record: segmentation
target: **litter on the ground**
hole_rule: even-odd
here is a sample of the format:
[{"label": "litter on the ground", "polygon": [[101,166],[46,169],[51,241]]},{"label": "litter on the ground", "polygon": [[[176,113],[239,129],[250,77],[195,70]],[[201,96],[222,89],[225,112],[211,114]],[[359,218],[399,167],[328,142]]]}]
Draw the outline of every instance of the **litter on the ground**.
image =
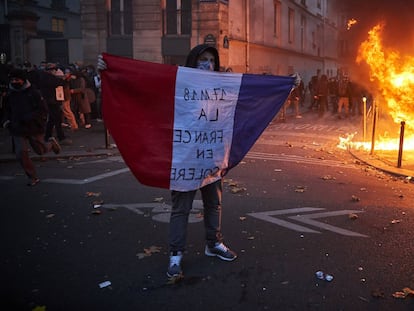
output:
[{"label": "litter on the ground", "polygon": [[324,280],[330,282],[332,281],[334,277],[332,275],[328,274],[326,274],[322,271],[317,271],[315,274],[317,278],[317,279]]},{"label": "litter on the ground", "polygon": [[100,283],[99,282],[99,287],[102,288],[103,288],[107,287],[111,285],[111,282],[109,281],[105,281]]}]

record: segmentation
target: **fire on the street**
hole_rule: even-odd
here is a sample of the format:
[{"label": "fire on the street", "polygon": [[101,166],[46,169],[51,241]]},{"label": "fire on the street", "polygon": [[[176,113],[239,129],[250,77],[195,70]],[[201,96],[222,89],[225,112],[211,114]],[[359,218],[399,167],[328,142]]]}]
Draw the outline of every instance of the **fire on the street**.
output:
[{"label": "fire on the street", "polygon": [[[368,32],[368,38],[360,45],[357,58],[357,63],[365,62],[368,66],[370,79],[378,93],[372,94],[377,104],[383,113],[389,116],[391,122],[382,119],[378,122],[388,122],[393,124],[386,125],[386,130],[382,129],[376,133],[375,142],[375,150],[398,150],[400,141],[400,126],[403,121],[405,126],[404,151],[414,151],[414,137],[412,133],[414,117],[414,57],[408,56],[402,56],[399,52],[383,46],[382,33],[384,25],[378,24]],[[352,134],[347,137],[341,138],[338,147],[342,148],[351,147],[357,149],[364,149],[369,150],[371,147],[371,142],[368,138],[366,142],[353,142],[354,134]]]},{"label": "fire on the street", "polygon": [[[354,132],[353,134],[349,134],[345,137],[339,137],[339,143],[336,147],[343,149],[351,148],[357,150],[371,150],[371,141],[367,142],[359,141],[353,141],[355,134]],[[399,138],[394,138],[378,137],[375,143],[375,150],[390,151],[395,151],[399,149]],[[404,151],[414,151],[414,137],[412,136],[404,139]],[[409,156],[409,152],[404,155]]]}]

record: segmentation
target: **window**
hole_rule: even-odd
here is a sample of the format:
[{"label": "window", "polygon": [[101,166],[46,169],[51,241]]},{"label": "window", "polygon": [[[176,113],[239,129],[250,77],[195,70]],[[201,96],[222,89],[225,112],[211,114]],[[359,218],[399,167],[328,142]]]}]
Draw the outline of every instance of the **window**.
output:
[{"label": "window", "polygon": [[304,6],[306,6],[306,0],[301,0],[301,4]]},{"label": "window", "polygon": [[281,19],[281,5],[280,1],[276,0],[275,2],[274,0],[274,36],[276,37],[280,37]]},{"label": "window", "polygon": [[52,0],[51,3],[51,8],[58,10],[63,10],[67,9],[66,5],[65,0]]},{"label": "window", "polygon": [[315,49],[316,47],[316,35],[314,31],[312,31],[312,48]]},{"label": "window", "polygon": [[303,51],[305,50],[306,32],[306,16],[302,15],[301,18],[301,32],[300,36],[301,44],[301,50]]},{"label": "window", "polygon": [[322,0],[317,0],[317,8],[321,9],[322,8],[321,1]]},{"label": "window", "polygon": [[111,0],[109,10],[109,34],[113,36],[114,35],[131,35],[133,26],[132,15],[132,0]]},{"label": "window", "polygon": [[64,33],[65,27],[65,20],[60,18],[53,17],[52,20],[52,27],[51,27],[53,32]]},{"label": "window", "polygon": [[289,43],[293,43],[294,41],[295,16],[295,13],[293,9],[289,8],[288,17],[288,41]]},{"label": "window", "polygon": [[166,3],[166,8],[164,18],[165,20],[164,25],[164,34],[171,35],[186,35],[191,34],[191,0],[168,0]]},{"label": "window", "polygon": [[339,55],[342,57],[348,56],[348,45],[346,40],[339,40]]}]

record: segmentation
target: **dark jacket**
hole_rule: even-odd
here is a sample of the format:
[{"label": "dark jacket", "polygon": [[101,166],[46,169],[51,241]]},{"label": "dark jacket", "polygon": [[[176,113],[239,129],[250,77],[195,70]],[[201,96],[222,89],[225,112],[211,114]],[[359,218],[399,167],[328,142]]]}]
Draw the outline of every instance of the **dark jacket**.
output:
[{"label": "dark jacket", "polygon": [[70,82],[70,87],[73,92],[71,96],[71,101],[72,99],[73,104],[79,112],[84,113],[90,113],[91,111],[90,101],[87,95],[87,92],[86,81],[84,77],[80,72],[76,73],[76,79],[71,79]]},{"label": "dark jacket", "polygon": [[39,89],[43,97],[48,105],[55,104],[60,104],[61,102],[56,100],[56,88],[59,86],[63,86],[64,84],[63,79],[59,78],[52,74],[44,71],[40,71],[42,72],[39,72]]},{"label": "dark jacket", "polygon": [[185,67],[197,68],[197,59],[199,55],[206,51],[208,51],[212,53],[215,57],[215,62],[214,71],[220,71],[220,62],[218,52],[215,48],[209,45],[205,44],[202,44],[195,46],[190,52],[187,57]]},{"label": "dark jacket", "polygon": [[9,91],[6,97],[6,114],[5,119],[10,121],[8,128],[12,136],[32,136],[44,133],[48,112],[48,108],[39,91],[31,86],[30,82],[27,80],[21,89],[15,89],[11,86],[9,86]]},{"label": "dark jacket", "polygon": [[328,96],[329,90],[329,83],[326,75],[322,75],[318,82],[318,87],[315,95],[320,96]]},{"label": "dark jacket", "polygon": [[344,79],[340,79],[338,83],[338,96],[341,97],[350,97],[351,95],[351,90],[349,81]]}]

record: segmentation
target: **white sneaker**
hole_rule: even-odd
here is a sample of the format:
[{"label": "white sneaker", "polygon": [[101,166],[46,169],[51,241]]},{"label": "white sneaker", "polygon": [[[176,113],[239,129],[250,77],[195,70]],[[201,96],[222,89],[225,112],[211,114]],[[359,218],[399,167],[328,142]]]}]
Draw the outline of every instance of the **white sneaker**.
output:
[{"label": "white sneaker", "polygon": [[167,273],[167,275],[169,278],[181,276],[182,275],[181,262],[183,255],[181,251],[176,251],[178,252],[171,252],[170,257],[169,267]]},{"label": "white sneaker", "polygon": [[214,256],[216,256],[225,261],[232,261],[236,259],[237,258],[237,254],[233,251],[231,250],[222,243],[216,243],[216,245],[215,246],[210,248],[206,244],[205,251],[205,255],[213,257]]}]

